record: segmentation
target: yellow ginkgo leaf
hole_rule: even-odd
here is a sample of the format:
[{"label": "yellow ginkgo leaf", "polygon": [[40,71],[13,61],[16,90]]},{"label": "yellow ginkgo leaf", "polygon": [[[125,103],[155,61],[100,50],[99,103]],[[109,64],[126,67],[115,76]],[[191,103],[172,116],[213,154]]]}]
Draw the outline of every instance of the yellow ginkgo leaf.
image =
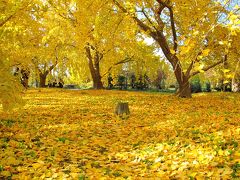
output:
[{"label": "yellow ginkgo leaf", "polygon": [[239,16],[232,14],[229,19],[230,21],[234,21],[239,18],[237,17]]},{"label": "yellow ginkgo leaf", "polygon": [[197,172],[192,172],[190,175],[190,177],[194,178],[197,174]]},{"label": "yellow ginkgo leaf", "polygon": [[223,84],[228,84],[229,82],[229,80],[224,80]]},{"label": "yellow ginkgo leaf", "polygon": [[9,157],[7,160],[8,164],[12,165],[16,165],[21,164],[19,163],[21,162],[14,157]]},{"label": "yellow ginkgo leaf", "polygon": [[225,69],[221,70],[225,73],[227,73],[231,71],[228,69]]},{"label": "yellow ginkgo leaf", "polygon": [[208,56],[210,52],[210,49],[206,49],[202,51],[202,56]]},{"label": "yellow ginkgo leaf", "polygon": [[224,45],[226,43],[223,41],[219,41],[220,46],[221,45]]},{"label": "yellow ginkgo leaf", "polygon": [[43,165],[39,163],[35,163],[33,164],[32,165],[32,166],[35,170],[41,167]]},{"label": "yellow ginkgo leaf", "polygon": [[200,55],[196,58],[199,60],[203,59],[203,56]]},{"label": "yellow ginkgo leaf", "polygon": [[171,49],[170,50],[171,54],[176,54],[175,50]]}]

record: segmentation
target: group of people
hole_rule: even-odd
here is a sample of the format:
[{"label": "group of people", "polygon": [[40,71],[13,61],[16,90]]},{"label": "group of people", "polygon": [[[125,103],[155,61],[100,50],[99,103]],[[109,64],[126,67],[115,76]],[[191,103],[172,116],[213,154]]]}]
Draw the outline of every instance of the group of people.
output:
[{"label": "group of people", "polygon": [[52,88],[56,87],[63,88],[64,84],[63,80],[61,79],[59,79],[58,83],[56,79],[52,80],[54,81],[49,81],[48,83],[48,87],[54,87]]}]

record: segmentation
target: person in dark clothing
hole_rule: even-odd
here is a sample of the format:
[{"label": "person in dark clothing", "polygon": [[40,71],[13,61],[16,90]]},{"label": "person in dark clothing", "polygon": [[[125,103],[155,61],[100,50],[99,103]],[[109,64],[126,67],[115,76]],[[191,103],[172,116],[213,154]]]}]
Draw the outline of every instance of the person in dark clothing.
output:
[{"label": "person in dark clothing", "polygon": [[52,87],[56,87],[57,83],[56,78],[52,84]]},{"label": "person in dark clothing", "polygon": [[62,79],[60,79],[58,83],[59,88],[63,88],[64,83]]}]

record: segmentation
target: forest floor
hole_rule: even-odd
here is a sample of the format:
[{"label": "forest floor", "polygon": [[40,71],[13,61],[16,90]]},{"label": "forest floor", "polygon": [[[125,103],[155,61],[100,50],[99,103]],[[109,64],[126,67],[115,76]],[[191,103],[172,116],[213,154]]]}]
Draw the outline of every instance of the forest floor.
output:
[{"label": "forest floor", "polygon": [[[226,93],[202,93],[193,95],[193,99],[180,99],[171,94],[147,93],[140,92],[81,90],[43,89],[31,89],[26,92],[26,104],[22,109],[11,112],[0,112],[0,179],[95,179],[220,179],[240,179],[240,94]],[[129,102],[131,114],[129,118],[122,119],[113,114],[116,104],[121,101]]]}]

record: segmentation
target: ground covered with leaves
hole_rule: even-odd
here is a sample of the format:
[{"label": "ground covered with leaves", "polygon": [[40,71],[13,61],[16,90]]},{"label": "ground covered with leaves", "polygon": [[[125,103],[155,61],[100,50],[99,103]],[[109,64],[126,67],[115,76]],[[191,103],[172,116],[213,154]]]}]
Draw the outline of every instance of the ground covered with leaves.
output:
[{"label": "ground covered with leaves", "polygon": [[[42,89],[40,90],[28,90],[26,94],[26,105],[20,110],[9,113],[0,111],[0,179],[103,179],[235,179],[240,179],[240,94],[222,93],[195,94],[192,99],[179,99],[173,95],[154,93],[111,91]],[[114,108],[119,101],[129,102],[131,114],[129,118],[123,119],[114,116]]]}]

